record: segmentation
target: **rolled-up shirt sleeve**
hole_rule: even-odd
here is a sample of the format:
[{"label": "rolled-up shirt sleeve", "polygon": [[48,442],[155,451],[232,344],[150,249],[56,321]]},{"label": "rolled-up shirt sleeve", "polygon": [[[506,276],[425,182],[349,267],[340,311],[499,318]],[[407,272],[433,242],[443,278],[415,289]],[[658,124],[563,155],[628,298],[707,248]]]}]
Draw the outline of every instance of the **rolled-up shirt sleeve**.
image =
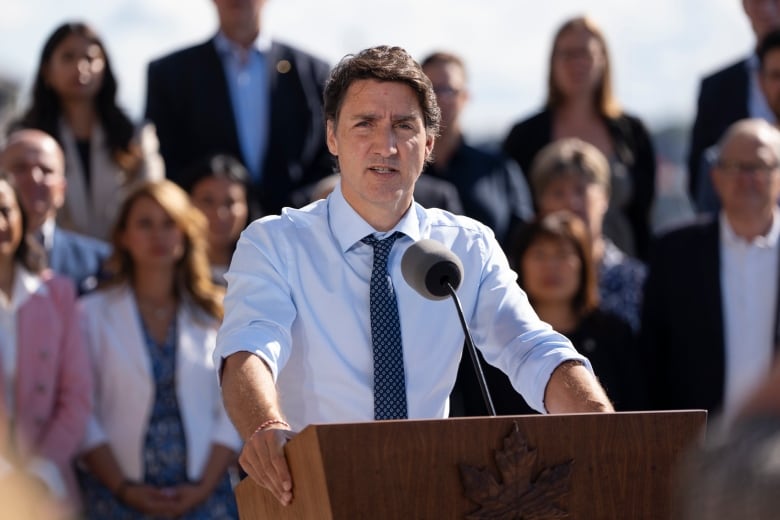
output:
[{"label": "rolled-up shirt sleeve", "polygon": [[535,410],[545,413],[544,394],[553,371],[562,363],[568,360],[579,360],[592,373],[592,368],[587,358],[578,353],[570,341],[539,318],[531,306],[526,294],[517,284],[516,275],[510,268],[505,256],[492,236],[488,235],[479,241],[484,257],[476,304],[470,322],[475,342],[480,348],[486,361],[505,372],[515,388]]},{"label": "rolled-up shirt sleeve", "polygon": [[272,242],[265,227],[256,223],[249,226],[242,234],[238,242],[229,271],[225,275],[228,285],[224,303],[225,315],[217,337],[217,343],[214,355],[214,361],[220,375],[223,360],[234,353],[245,351],[257,355],[267,364],[275,380],[289,358],[291,343],[291,328],[297,314],[295,304],[292,298],[285,267],[290,262],[285,257],[284,244]]}]

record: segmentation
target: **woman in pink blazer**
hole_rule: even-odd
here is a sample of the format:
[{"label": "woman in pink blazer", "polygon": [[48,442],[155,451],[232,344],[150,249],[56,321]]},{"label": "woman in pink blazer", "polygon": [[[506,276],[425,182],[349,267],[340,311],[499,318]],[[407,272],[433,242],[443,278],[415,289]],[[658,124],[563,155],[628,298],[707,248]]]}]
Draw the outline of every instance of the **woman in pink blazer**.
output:
[{"label": "woman in pink blazer", "polygon": [[91,409],[92,382],[88,355],[80,328],[74,288],[69,280],[43,270],[43,257],[26,233],[26,220],[19,206],[17,193],[8,177],[0,175],[0,475],[15,481],[26,480],[55,500],[39,502],[35,507],[53,507],[61,512],[78,505],[78,496],[72,461],[83,437]]}]

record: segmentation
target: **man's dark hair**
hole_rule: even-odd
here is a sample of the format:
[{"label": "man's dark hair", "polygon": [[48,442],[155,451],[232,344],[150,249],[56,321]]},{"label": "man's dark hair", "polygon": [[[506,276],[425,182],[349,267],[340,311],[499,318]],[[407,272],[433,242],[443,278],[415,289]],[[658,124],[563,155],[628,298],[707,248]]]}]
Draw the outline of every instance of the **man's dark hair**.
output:
[{"label": "man's dark hair", "polygon": [[324,90],[324,107],[325,119],[336,122],[347,91],[353,82],[366,79],[387,82],[398,82],[406,84],[416,93],[423,115],[424,122],[428,135],[438,136],[441,115],[431,83],[417,62],[401,47],[378,46],[363,50],[357,54],[345,56],[332,71]]},{"label": "man's dark hair", "polygon": [[771,50],[780,49],[780,28],[767,34],[763,40],[760,43],[757,49],[757,55],[759,60],[760,68],[763,69],[765,64],[765,57]]}]

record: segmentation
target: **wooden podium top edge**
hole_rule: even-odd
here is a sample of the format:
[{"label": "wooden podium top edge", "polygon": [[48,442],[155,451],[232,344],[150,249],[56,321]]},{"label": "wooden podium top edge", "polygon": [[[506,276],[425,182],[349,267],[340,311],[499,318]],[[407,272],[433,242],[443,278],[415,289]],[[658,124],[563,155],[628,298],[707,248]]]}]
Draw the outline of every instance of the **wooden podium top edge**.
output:
[{"label": "wooden podium top edge", "polygon": [[407,424],[411,425],[425,423],[433,423],[455,421],[477,421],[494,420],[503,421],[516,419],[531,420],[543,420],[547,418],[580,417],[596,417],[600,416],[611,418],[616,416],[659,415],[689,415],[693,417],[701,416],[706,420],[708,413],[705,409],[682,409],[679,410],[624,411],[608,413],[598,412],[576,413],[541,414],[513,415],[487,416],[461,417],[454,417],[438,419],[401,419],[395,420],[343,422],[319,423],[310,424],[303,428],[301,432],[311,429],[341,428],[351,426],[389,424]]}]

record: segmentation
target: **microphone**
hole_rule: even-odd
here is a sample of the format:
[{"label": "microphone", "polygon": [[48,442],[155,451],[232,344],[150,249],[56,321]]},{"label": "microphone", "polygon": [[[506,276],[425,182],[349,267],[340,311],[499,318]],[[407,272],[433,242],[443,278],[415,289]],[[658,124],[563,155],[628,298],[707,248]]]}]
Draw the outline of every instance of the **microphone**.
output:
[{"label": "microphone", "polygon": [[465,336],[465,340],[488,413],[492,416],[496,416],[495,410],[473,340],[470,333],[459,299],[455,291],[459,286],[462,280],[463,267],[461,259],[441,243],[430,239],[424,239],[416,242],[407,249],[402,258],[401,265],[402,274],[406,282],[416,291],[424,297],[431,300],[442,300],[452,296]]},{"label": "microphone", "polygon": [[404,254],[401,264],[402,274],[407,283],[425,298],[433,300],[441,300],[447,298],[450,294],[447,287],[448,283],[456,289],[459,287],[462,277],[463,266],[459,258],[441,243],[430,239],[423,239],[410,246]]}]

